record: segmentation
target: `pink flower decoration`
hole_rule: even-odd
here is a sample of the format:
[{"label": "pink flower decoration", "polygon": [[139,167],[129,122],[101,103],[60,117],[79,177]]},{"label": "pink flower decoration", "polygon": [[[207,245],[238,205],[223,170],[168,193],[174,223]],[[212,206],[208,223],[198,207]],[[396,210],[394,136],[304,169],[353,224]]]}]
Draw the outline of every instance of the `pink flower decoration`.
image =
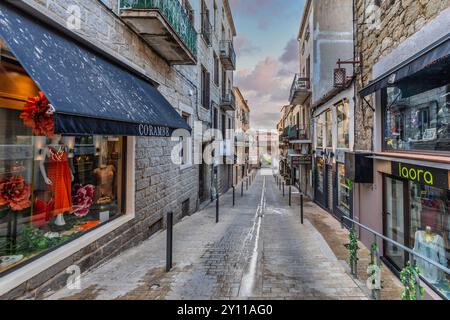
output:
[{"label": "pink flower decoration", "polygon": [[89,185],[83,186],[77,183],[74,188],[73,204],[74,214],[79,217],[84,217],[89,213],[89,209],[93,203],[94,193],[95,188],[93,185]]}]

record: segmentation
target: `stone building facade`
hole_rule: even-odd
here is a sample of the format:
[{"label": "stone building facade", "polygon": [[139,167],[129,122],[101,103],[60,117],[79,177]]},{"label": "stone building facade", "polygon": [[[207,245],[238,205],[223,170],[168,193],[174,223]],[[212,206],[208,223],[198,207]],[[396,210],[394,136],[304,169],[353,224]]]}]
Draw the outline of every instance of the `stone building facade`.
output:
[{"label": "stone building facade", "polygon": [[[190,155],[181,165],[172,161],[173,148],[181,143],[179,139],[165,138],[128,137],[128,144],[132,146],[133,154],[128,154],[128,162],[132,164],[134,176],[128,180],[134,181],[133,191],[134,199],[132,204],[133,214],[109,226],[87,235],[81,246],[69,244],[55,251],[52,258],[46,256],[30,263],[23,268],[0,278],[0,298],[5,299],[12,299],[24,296],[31,297],[42,297],[47,292],[65,285],[69,276],[66,270],[69,266],[76,265],[84,272],[146,239],[159,230],[166,227],[166,213],[173,212],[175,222],[195,212],[203,201],[209,201],[213,174],[211,166],[202,166],[195,163],[193,152],[196,148],[196,142],[202,144],[204,132],[212,126],[213,108],[209,105],[202,105],[202,89],[211,87],[211,98],[219,103],[221,86],[214,88],[212,76],[210,85],[201,84],[202,66],[213,74],[214,70],[213,50],[219,55],[220,44],[217,27],[214,42],[208,46],[199,34],[196,45],[198,52],[196,63],[189,65],[173,65],[153,49],[141,34],[121,17],[117,0],[25,0],[15,4],[32,15],[36,14],[40,19],[52,21],[62,28],[68,28],[74,16],[80,19],[79,28],[69,28],[87,42],[112,56],[131,69],[151,79],[158,85],[158,89],[193,129],[196,122],[202,123],[200,130],[194,130],[193,139],[188,140],[192,145],[186,148]],[[218,24],[223,24],[227,31],[231,29],[228,39],[232,40],[235,31],[228,2],[224,0],[209,3],[211,18]],[[193,14],[194,29],[202,32],[202,18],[205,8],[201,0],[181,3],[192,7],[184,8]],[[223,72],[221,76],[227,77],[222,81],[232,87],[232,72]],[[199,188],[201,179],[206,197],[201,197]]]},{"label": "stone building facade", "polygon": [[[373,0],[369,1],[355,0],[354,3],[357,22],[355,26],[355,56],[363,61],[359,68],[355,84],[357,93],[373,79],[373,66],[406,39],[420,31],[423,26],[434,19],[437,15],[450,6],[450,0],[431,0],[423,1],[405,0],[401,1],[387,0]],[[373,124],[374,118],[373,110],[361,99],[357,96],[355,112],[355,150],[373,150]],[[372,107],[375,102],[371,97],[367,97]]]}]

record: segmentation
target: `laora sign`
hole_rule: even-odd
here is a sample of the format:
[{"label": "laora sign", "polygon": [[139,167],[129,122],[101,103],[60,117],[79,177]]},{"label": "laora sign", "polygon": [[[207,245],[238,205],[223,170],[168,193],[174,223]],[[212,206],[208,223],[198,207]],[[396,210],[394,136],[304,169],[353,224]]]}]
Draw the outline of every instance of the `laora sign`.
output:
[{"label": "laora sign", "polygon": [[409,180],[435,187],[440,188],[446,189],[449,187],[448,180],[448,171],[440,169],[433,168],[429,168],[408,164],[392,162],[392,174],[399,177]]}]

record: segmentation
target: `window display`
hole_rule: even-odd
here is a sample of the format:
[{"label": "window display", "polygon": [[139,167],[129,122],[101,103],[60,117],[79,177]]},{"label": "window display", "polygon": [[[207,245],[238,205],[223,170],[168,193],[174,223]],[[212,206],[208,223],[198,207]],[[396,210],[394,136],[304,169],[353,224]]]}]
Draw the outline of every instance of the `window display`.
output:
[{"label": "window display", "polygon": [[415,91],[411,92],[407,84],[400,84],[396,87],[391,87],[387,89],[387,100],[385,108],[384,135],[385,149],[392,150],[424,150],[449,152],[450,148],[450,93],[448,85],[439,87],[423,92],[418,93]]},{"label": "window display", "polygon": [[322,148],[323,146],[323,125],[322,116],[320,116],[317,118],[316,125],[316,143],[318,148]]},{"label": "window display", "polygon": [[324,168],[325,162],[323,158],[317,158],[317,167],[316,165],[317,173],[317,190],[323,193],[324,191]]},{"label": "window display", "polygon": [[349,113],[350,115],[349,105],[348,101],[344,101],[338,105],[337,108],[337,117],[338,139],[338,148],[349,148],[350,141],[349,140]]},{"label": "window display", "polygon": [[[450,199],[450,191],[438,189],[410,181],[409,185],[411,200],[410,223],[410,236],[411,234],[410,244],[417,252],[438,263],[446,267],[450,258],[450,248],[449,244],[450,238],[450,215],[449,211]],[[440,270],[436,267],[422,259],[418,259],[417,264],[421,271],[423,276],[429,283],[433,285],[442,293],[450,298],[450,282],[445,273]]]},{"label": "window display", "polygon": [[[0,274],[82,235],[83,233],[124,213],[124,204],[122,183],[124,171],[124,138],[108,136],[81,136],[73,137],[54,134],[53,127],[53,108],[42,92],[30,85],[30,80],[16,63],[5,60],[0,61],[1,84],[0,97]],[[15,79],[14,84],[5,85],[4,79]],[[17,71],[22,73],[20,79],[16,75]]]},{"label": "window display", "polygon": [[343,164],[338,164],[338,191],[337,189],[338,195],[338,207],[341,211],[341,212],[347,216],[350,216],[351,209],[350,205],[351,201],[350,200],[351,192],[350,188],[347,183],[347,179],[345,177],[345,165]]},{"label": "window display", "polygon": [[333,136],[332,129],[333,125],[332,120],[332,113],[330,110],[325,113],[326,125],[325,129],[326,133],[326,144],[327,148],[329,148],[333,147]]}]

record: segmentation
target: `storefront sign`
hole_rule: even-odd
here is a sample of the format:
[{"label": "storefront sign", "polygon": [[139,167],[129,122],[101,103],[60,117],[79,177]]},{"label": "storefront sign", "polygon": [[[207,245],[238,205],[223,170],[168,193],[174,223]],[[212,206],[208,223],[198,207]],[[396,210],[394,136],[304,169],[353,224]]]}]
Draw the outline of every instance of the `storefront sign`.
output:
[{"label": "storefront sign", "polygon": [[304,165],[311,165],[312,163],[312,156],[310,155],[302,155],[300,156],[293,156],[291,160],[293,166]]},{"label": "storefront sign", "polygon": [[438,188],[448,189],[449,185],[449,174],[447,170],[438,169],[434,168],[424,167],[414,165],[395,162],[392,162],[392,174],[399,177]]},{"label": "storefront sign", "polygon": [[139,127],[139,134],[140,136],[161,137],[170,137],[170,129],[169,127],[161,126],[154,126],[146,124],[140,124]]}]

